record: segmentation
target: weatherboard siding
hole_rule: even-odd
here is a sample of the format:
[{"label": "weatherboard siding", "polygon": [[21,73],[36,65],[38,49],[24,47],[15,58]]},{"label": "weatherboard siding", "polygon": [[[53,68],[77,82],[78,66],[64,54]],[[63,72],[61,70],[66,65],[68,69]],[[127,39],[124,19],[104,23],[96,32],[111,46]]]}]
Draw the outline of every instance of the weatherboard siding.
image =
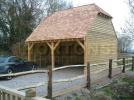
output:
[{"label": "weatherboard siding", "polygon": [[96,18],[95,22],[91,28],[91,29],[88,33],[86,37],[87,45],[87,60],[91,62],[89,63],[99,63],[106,62],[110,59],[116,59],[117,57],[117,40],[116,35],[111,19],[106,18],[98,15]]}]

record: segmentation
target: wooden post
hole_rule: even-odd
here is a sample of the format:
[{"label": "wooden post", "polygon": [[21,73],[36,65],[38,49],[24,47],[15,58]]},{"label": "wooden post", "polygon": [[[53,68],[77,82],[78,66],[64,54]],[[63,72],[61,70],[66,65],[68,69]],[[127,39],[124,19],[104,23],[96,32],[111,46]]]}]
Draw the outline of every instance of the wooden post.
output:
[{"label": "wooden post", "polygon": [[132,67],[131,69],[133,72],[134,68],[134,57],[132,57]]},{"label": "wooden post", "polygon": [[47,97],[48,99],[52,99],[52,73],[53,75],[52,70],[53,69],[55,65],[54,54],[54,45],[53,41],[50,48],[51,50],[51,66],[49,66],[48,71],[48,92]]},{"label": "wooden post", "polygon": [[51,55],[52,63],[51,61],[52,65],[52,68],[56,67],[55,66],[55,57],[54,50],[55,52],[54,47],[54,43],[52,42]]},{"label": "wooden post", "polygon": [[[87,50],[86,46],[87,48],[86,44],[86,40],[84,40],[84,50],[83,48],[84,52],[84,65],[88,64],[87,63]],[[84,70],[84,74],[87,75],[88,71],[87,73],[87,68],[85,66]],[[90,67],[90,64],[89,65]],[[89,70],[90,70],[90,69],[89,68]]]},{"label": "wooden post", "polygon": [[112,59],[109,59],[109,71],[108,78],[110,78],[111,80],[112,76]]},{"label": "wooden post", "polygon": [[36,91],[32,89],[30,89],[26,91],[26,99],[24,100],[32,100],[33,97],[36,97]]},{"label": "wooden post", "polygon": [[87,87],[90,91],[91,85],[91,78],[90,67],[90,63],[88,63],[87,66]]},{"label": "wooden post", "polygon": [[32,61],[32,52],[33,44],[29,43],[28,44],[28,61]]},{"label": "wooden post", "polygon": [[49,66],[48,77],[48,92],[47,97],[48,99],[52,99],[52,66]]},{"label": "wooden post", "polygon": [[49,66],[48,70],[49,68],[48,73],[48,92],[47,97],[48,99],[52,99],[52,79],[53,73],[53,69],[55,66],[55,51],[58,46],[60,42],[59,40],[54,46],[54,42],[50,43],[52,44],[47,43],[51,50],[51,66]]},{"label": "wooden post", "polygon": [[123,65],[122,73],[125,73],[125,59],[124,57],[122,61]]},{"label": "wooden post", "polygon": [[54,54],[56,49],[58,46],[60,42],[60,39],[55,45],[54,42],[51,42],[51,44],[47,42],[47,45],[50,47],[51,51],[51,63],[53,69],[55,66],[55,54]]},{"label": "wooden post", "polygon": [[28,61],[31,61],[31,55],[30,44],[28,42]]},{"label": "wooden post", "polygon": [[[76,41],[83,49],[84,53],[84,62],[85,66],[87,63],[86,59],[87,61],[86,56],[87,56],[86,49],[86,41],[85,39],[83,44],[78,38]],[[87,75],[87,69],[88,68],[84,67],[84,74]]]}]

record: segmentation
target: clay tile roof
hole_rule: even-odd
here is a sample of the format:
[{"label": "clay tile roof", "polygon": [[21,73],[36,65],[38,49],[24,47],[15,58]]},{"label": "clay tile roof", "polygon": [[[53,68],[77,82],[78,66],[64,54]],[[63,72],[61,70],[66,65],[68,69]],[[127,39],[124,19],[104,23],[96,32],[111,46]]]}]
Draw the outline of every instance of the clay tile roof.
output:
[{"label": "clay tile roof", "polygon": [[90,4],[88,5],[87,5],[76,7],[69,9],[61,11],[56,12],[42,21],[32,33],[26,40],[26,42],[43,41],[49,40],[66,39],[84,38],[86,34],[89,30],[93,22],[98,14],[101,13],[109,17],[109,18],[113,18],[109,14],[96,5],[94,4]]}]

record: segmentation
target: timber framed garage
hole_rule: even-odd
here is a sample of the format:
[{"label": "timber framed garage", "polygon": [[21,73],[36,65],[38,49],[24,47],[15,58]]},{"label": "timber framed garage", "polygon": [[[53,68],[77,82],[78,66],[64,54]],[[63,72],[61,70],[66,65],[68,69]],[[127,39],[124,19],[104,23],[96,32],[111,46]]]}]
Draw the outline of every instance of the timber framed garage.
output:
[{"label": "timber framed garage", "polygon": [[107,62],[109,58],[110,59],[116,59],[117,57],[117,39],[115,31],[112,22],[112,17],[106,12],[96,5],[94,4],[88,4],[90,5],[86,5],[69,9],[57,12],[56,12],[42,21],[28,38],[27,37],[26,43],[28,43],[28,60],[30,60],[38,62],[42,68],[50,66],[54,67],[66,65],[86,64],[89,60],[90,63],[100,63]]}]

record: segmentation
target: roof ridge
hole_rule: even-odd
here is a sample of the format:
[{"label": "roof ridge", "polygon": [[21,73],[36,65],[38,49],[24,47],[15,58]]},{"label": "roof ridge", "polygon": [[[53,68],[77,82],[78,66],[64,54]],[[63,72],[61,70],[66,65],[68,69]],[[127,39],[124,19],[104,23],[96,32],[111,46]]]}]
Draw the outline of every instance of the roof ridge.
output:
[{"label": "roof ridge", "polygon": [[94,4],[94,5],[98,12],[103,13],[103,14],[108,16],[112,18],[112,16],[108,13],[98,6],[99,5]]},{"label": "roof ridge", "polygon": [[[90,6],[90,5],[94,5],[98,12],[100,12],[112,18],[112,16],[110,14],[103,10],[103,9],[100,8],[98,5],[96,5],[95,3],[87,4],[86,5],[81,5],[82,6],[72,7],[72,8],[64,9],[64,10],[57,11],[52,14],[46,17],[45,17],[40,21],[42,22],[50,17],[55,14],[55,13],[64,12],[64,11],[73,10],[73,9],[77,9],[77,8],[84,7],[84,6]],[[102,12],[102,11],[104,11]],[[104,12],[104,13],[103,12]]]},{"label": "roof ridge", "polygon": [[[56,13],[62,12],[75,9],[86,6],[95,5],[97,4],[94,3],[90,3],[92,4],[87,4],[83,5],[70,8],[69,8],[62,10],[57,11],[50,15],[50,16]],[[49,17],[49,16],[48,15],[48,17]]]},{"label": "roof ridge", "polygon": [[57,13],[71,10],[76,9],[87,6],[91,6],[91,5],[95,6],[96,10],[100,13],[104,13],[103,14],[108,16],[112,18],[112,16],[101,8],[96,4],[94,3],[90,3],[92,4],[88,4],[74,7],[62,10],[54,12],[54,13],[49,16],[47,17],[49,17],[54,14]]},{"label": "roof ridge", "polygon": [[[91,5],[98,6],[94,3],[90,3],[92,4],[88,4],[79,6],[66,9],[54,12],[54,13],[49,15],[49,16],[44,17],[40,22],[39,25],[45,21],[47,19],[52,16],[56,13],[63,12],[68,10],[72,10],[78,8],[85,6],[90,6]],[[37,24],[37,26],[38,26],[38,25]]]}]

